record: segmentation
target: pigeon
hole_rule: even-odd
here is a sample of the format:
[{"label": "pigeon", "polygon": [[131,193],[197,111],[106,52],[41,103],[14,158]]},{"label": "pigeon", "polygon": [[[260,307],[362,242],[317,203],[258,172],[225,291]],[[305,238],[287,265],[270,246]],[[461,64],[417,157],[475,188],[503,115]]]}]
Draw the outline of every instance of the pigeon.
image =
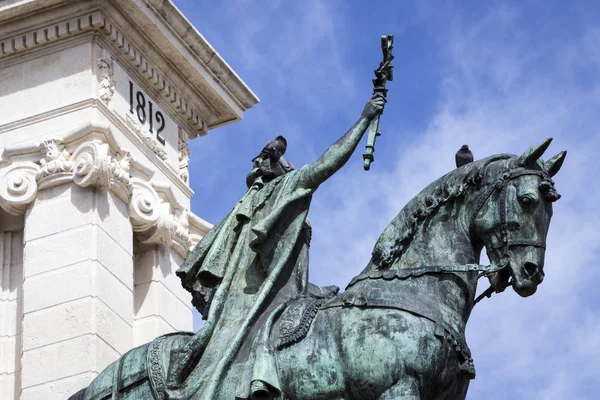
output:
[{"label": "pigeon", "polygon": [[283,136],[279,136],[273,140],[268,142],[262,150],[259,155],[252,159],[253,162],[259,159],[266,160],[268,157],[273,165],[277,163],[281,157],[285,152],[287,148],[287,141]]},{"label": "pigeon", "polygon": [[469,149],[468,145],[463,145],[457,153],[456,152],[455,159],[457,168],[458,168],[466,164],[473,162],[474,158],[472,153]]}]

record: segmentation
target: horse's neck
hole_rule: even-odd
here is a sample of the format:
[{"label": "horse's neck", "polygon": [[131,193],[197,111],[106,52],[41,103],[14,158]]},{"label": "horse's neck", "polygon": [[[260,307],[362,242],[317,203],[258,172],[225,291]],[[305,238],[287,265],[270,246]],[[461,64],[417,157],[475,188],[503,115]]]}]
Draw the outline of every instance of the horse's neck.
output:
[{"label": "horse's neck", "polygon": [[[392,268],[397,269],[445,265],[463,265],[479,262],[480,248],[474,248],[471,242],[468,227],[469,220],[468,207],[461,204],[449,205],[420,225],[411,243]],[[440,274],[428,277],[423,281],[428,283],[424,288],[425,295],[437,296],[445,320],[452,325],[459,331],[463,331],[470,314],[476,289],[477,277],[475,272],[468,273]],[[433,291],[430,285],[438,286]]]},{"label": "horse's neck", "polygon": [[411,268],[435,265],[461,265],[478,262],[480,249],[473,248],[469,233],[469,215],[466,206],[454,206],[448,205],[445,210],[442,210],[419,225],[410,244],[404,251],[394,268]]}]

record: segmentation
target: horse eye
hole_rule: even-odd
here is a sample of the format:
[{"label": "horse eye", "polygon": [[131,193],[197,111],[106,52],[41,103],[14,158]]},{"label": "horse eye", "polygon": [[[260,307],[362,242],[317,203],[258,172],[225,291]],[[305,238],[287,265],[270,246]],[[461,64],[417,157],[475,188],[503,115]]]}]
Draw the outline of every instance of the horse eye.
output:
[{"label": "horse eye", "polygon": [[531,206],[533,203],[534,202],[532,198],[528,196],[524,196],[519,198],[519,202],[520,202],[522,206],[527,207]]}]

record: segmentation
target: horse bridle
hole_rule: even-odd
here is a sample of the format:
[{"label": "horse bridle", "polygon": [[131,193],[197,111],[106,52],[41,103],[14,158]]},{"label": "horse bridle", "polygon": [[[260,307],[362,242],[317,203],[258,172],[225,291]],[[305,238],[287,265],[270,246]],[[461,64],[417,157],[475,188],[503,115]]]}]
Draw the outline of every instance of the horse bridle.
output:
[{"label": "horse bridle", "polygon": [[533,175],[541,177],[543,179],[549,179],[548,175],[542,171],[525,169],[515,169],[508,172],[504,172],[493,185],[488,188],[480,195],[475,204],[474,211],[469,222],[470,229],[473,230],[475,220],[482,208],[495,192],[500,191],[499,201],[501,208],[500,207],[501,237],[502,243],[491,247],[492,250],[504,249],[502,256],[507,256],[508,249],[512,246],[529,246],[540,247],[546,249],[546,245],[545,241],[538,241],[527,239],[509,239],[509,233],[507,219],[507,186],[510,181],[519,177],[527,175]]},{"label": "horse bridle", "polygon": [[[500,214],[501,243],[496,245],[491,245],[487,255],[489,255],[491,251],[500,250],[500,266],[488,270],[481,274],[487,276],[493,273],[499,272],[509,266],[509,250],[511,246],[531,246],[546,249],[546,241],[537,241],[529,239],[511,239],[509,236],[510,232],[508,227],[507,216],[507,191],[508,183],[512,180],[522,176],[531,175],[538,176],[543,179],[550,179],[549,175],[543,171],[517,168],[503,173],[502,173],[496,182],[485,190],[478,198],[475,203],[474,211],[469,221],[469,229],[473,235],[474,223],[481,210],[494,193],[499,192]],[[489,297],[491,287],[484,293]],[[538,273],[543,273],[539,270]]]},{"label": "horse bridle", "polygon": [[[529,246],[546,248],[546,243],[542,241],[536,241],[528,239],[510,239],[507,218],[507,186],[510,181],[519,177],[527,175],[539,176],[543,179],[551,179],[544,171],[516,168],[502,173],[496,182],[481,193],[475,203],[474,211],[469,220],[469,230],[474,237],[474,223],[482,208],[495,192],[499,192],[501,228],[501,244],[490,246],[492,250],[501,250],[500,259],[500,265],[496,267],[489,265],[472,264],[460,265],[428,266],[414,268],[394,270],[380,270],[362,274],[356,277],[348,284],[347,289],[360,281],[368,279],[405,279],[409,277],[418,277],[425,274],[436,273],[479,272],[478,279],[484,276],[488,277],[492,274],[502,271],[510,265],[508,252],[511,246]],[[491,286],[474,301],[474,305],[485,297],[490,297],[492,293],[501,291],[505,288],[495,288]]]}]

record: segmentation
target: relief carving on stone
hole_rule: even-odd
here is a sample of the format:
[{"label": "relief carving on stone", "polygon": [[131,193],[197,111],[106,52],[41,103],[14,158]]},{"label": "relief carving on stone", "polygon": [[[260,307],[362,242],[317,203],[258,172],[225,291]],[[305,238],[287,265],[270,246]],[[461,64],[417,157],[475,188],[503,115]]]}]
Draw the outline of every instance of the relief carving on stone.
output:
[{"label": "relief carving on stone", "polygon": [[82,144],[73,152],[73,181],[80,186],[85,187],[93,186],[111,190],[124,202],[128,201],[131,190],[131,186],[128,175],[129,171],[129,162],[131,158],[127,152],[119,152],[112,157],[108,144],[94,142],[90,141]]},{"label": "relief carving on stone", "polygon": [[[14,215],[23,215],[29,204],[34,201],[39,190],[57,186],[71,181],[82,187],[96,187],[111,191],[124,202],[129,205],[129,216],[133,229],[141,243],[154,245],[158,244],[171,247],[184,258],[192,245],[189,229],[190,212],[176,200],[172,194],[163,193],[170,185],[150,181],[153,172],[135,162],[128,151],[111,149],[109,144],[96,139],[82,142],[70,154],[60,140],[48,140],[16,150],[8,150],[12,155],[1,154],[0,165],[5,164],[0,170],[0,207]],[[134,165],[138,170],[142,167],[144,179],[131,176],[130,170]],[[13,161],[21,158],[26,154],[32,161]]]},{"label": "relief carving on stone", "polygon": [[192,242],[190,231],[190,225],[189,221],[190,217],[190,212],[187,208],[183,208],[175,211],[174,216],[176,223],[176,227],[174,235],[172,239],[173,247],[177,249],[179,253],[187,253],[187,251],[193,247]]},{"label": "relief carving on stone", "polygon": [[141,244],[157,244],[176,247],[179,253],[186,254],[191,245],[189,230],[189,211],[183,207],[177,208],[167,202],[163,202],[160,195],[151,184],[138,178],[132,178],[132,185],[133,189],[131,199],[129,206],[130,218],[134,232],[138,233],[138,238]]},{"label": "relief carving on stone", "polygon": [[46,140],[41,143],[39,147],[43,156],[40,160],[41,167],[37,172],[35,177],[40,189],[43,189],[55,185],[57,181],[62,182],[71,180],[72,176],[73,164],[71,160],[71,155],[65,150],[63,146],[59,146],[55,140]]},{"label": "relief carving on stone", "polygon": [[36,174],[40,168],[37,164],[29,162],[24,162],[11,165],[7,168],[0,181],[0,206],[9,213],[15,215],[20,215],[24,213],[28,204],[34,200],[37,194],[38,187],[36,179]]},{"label": "relief carving on stone", "polygon": [[141,127],[139,125],[135,120],[128,115],[126,115],[126,122],[129,128],[131,128],[142,140],[160,159],[165,160],[167,159],[167,154],[164,148],[153,135]]},{"label": "relief carving on stone", "polygon": [[189,184],[189,156],[191,152],[188,145],[188,138],[187,134],[184,130],[179,127],[178,132],[179,142],[178,146],[179,150],[179,175],[182,180],[187,184]]},{"label": "relief carving on stone", "polygon": [[112,64],[112,60],[105,58],[100,58],[97,63],[99,70],[99,77],[100,81],[99,86],[99,96],[102,101],[107,105],[109,104],[112,97],[115,91],[115,80],[113,72]]},{"label": "relief carving on stone", "polygon": [[162,203],[159,195],[150,183],[138,178],[132,178],[132,195],[129,204],[129,210],[132,227],[134,232],[144,232],[149,230],[153,227],[157,225],[162,212]]}]

